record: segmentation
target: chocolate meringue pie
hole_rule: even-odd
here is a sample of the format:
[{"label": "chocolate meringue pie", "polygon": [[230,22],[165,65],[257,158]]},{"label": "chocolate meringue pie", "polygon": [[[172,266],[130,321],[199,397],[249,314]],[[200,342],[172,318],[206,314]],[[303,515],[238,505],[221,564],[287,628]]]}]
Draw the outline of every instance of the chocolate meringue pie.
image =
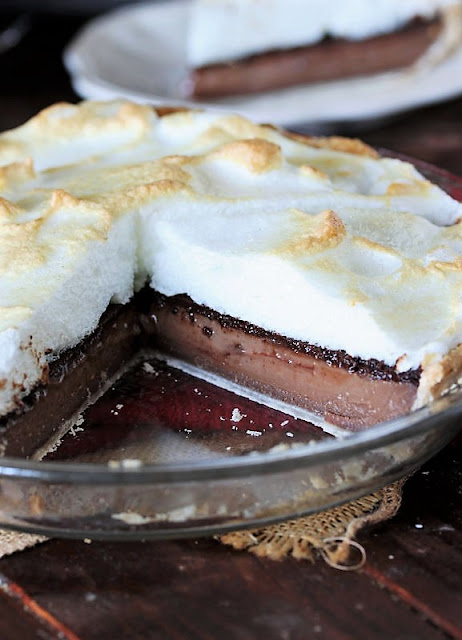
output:
[{"label": "chocolate meringue pie", "polygon": [[357,139],[300,137],[235,116],[203,111],[164,111],[126,102],[55,104],[19,128],[0,134],[0,323],[0,406],[3,453],[29,455],[57,431],[69,425],[81,409],[139,355],[155,349],[248,388],[310,410],[331,423],[349,429],[361,428],[423,406],[455,383],[462,374],[462,261],[461,204],[422,177],[410,163],[383,157]]}]

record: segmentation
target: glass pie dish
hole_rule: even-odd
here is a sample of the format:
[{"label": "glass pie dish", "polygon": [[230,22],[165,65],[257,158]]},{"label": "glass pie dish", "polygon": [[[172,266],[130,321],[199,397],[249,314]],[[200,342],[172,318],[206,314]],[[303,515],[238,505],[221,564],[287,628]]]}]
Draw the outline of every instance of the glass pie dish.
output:
[{"label": "glass pie dish", "polygon": [[[268,405],[212,383],[153,355],[135,363],[112,387],[77,419],[73,428],[40,460],[0,457],[0,526],[54,536],[136,539],[207,535],[240,528],[256,526],[319,511],[366,494],[412,472],[453,438],[460,426],[462,411],[462,389],[456,388],[428,406],[394,420],[351,434],[334,437],[311,423],[304,413],[285,412],[283,405]],[[416,161],[419,170],[457,199],[462,200],[462,181],[439,169]]]}]

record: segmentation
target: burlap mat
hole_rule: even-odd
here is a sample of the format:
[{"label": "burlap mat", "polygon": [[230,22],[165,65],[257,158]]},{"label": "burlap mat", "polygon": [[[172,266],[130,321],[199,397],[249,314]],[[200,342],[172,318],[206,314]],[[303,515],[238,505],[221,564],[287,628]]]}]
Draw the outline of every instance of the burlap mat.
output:
[{"label": "burlap mat", "polygon": [[38,535],[0,529],[0,558],[36,545],[47,540],[46,537]]},{"label": "burlap mat", "polygon": [[[333,567],[344,570],[354,570],[360,568],[366,560],[366,550],[355,539],[358,532],[368,525],[384,521],[392,517],[397,511],[400,505],[402,488],[404,479],[362,498],[322,512],[258,529],[237,531],[216,537],[221,542],[240,550],[246,550],[259,556],[279,560],[288,556],[313,561],[320,556]],[[48,539],[43,536],[4,530],[0,530],[0,558],[25,549]]]},{"label": "burlap mat", "polygon": [[319,513],[287,521],[257,529],[233,532],[217,537],[221,542],[240,550],[244,549],[259,556],[279,560],[288,556],[314,561],[316,557],[322,557],[330,566],[343,570],[357,570],[366,562],[366,552],[363,546],[357,542],[355,538],[359,531],[369,525],[385,521],[395,515],[401,503],[402,488],[405,478],[364,497]]}]

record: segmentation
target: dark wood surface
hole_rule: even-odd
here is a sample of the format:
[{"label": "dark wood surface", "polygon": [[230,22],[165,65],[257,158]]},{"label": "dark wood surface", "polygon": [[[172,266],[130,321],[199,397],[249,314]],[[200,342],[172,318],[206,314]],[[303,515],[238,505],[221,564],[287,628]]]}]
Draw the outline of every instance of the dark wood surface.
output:
[{"label": "dark wood surface", "polygon": [[[393,520],[361,535],[360,540],[367,550],[367,563],[360,572],[347,573],[334,570],[320,560],[315,565],[290,559],[280,562],[260,559],[248,553],[232,551],[212,539],[178,541],[114,543],[53,540],[0,561],[0,640],[40,640],[231,639],[303,640],[307,638],[373,640],[378,639],[425,640],[462,639],[462,440],[457,440],[410,479],[405,488],[402,508]],[[61,49],[82,21],[77,17],[54,18],[48,15],[33,17],[33,29],[16,49],[0,56],[2,75],[0,86],[0,130],[20,124],[40,108],[58,100],[77,100],[59,60]],[[371,144],[418,157],[462,175],[462,98],[409,113],[360,135]]]}]

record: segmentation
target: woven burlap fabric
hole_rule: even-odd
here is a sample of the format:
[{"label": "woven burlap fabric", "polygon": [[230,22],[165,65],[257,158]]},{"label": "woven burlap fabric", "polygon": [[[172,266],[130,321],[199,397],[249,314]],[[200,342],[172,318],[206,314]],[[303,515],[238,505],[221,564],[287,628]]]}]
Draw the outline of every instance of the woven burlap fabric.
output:
[{"label": "woven burlap fabric", "polygon": [[340,569],[356,569],[363,565],[366,559],[366,550],[356,540],[357,533],[367,526],[385,521],[395,515],[401,503],[402,488],[405,480],[401,480],[364,497],[322,512],[264,527],[260,529],[244,530],[223,535],[218,538],[221,542],[234,548],[251,552],[259,556],[279,560],[288,556],[313,561],[317,557],[322,557],[331,565]]},{"label": "woven burlap fabric", "polygon": [[34,546],[39,543],[44,542],[47,538],[39,535],[6,530],[0,530],[0,558],[23,550],[29,547]]},{"label": "woven burlap fabric", "polygon": [[[362,498],[319,513],[267,526],[261,529],[245,530],[230,533],[217,537],[221,542],[240,550],[246,550],[259,556],[279,560],[289,556],[313,561],[317,557],[322,557],[331,565],[340,569],[357,569],[365,562],[365,550],[355,540],[357,533],[367,525],[384,521],[393,516],[400,506],[403,481],[399,481]],[[44,536],[4,530],[0,530],[0,558],[33,546],[46,540]]]}]

